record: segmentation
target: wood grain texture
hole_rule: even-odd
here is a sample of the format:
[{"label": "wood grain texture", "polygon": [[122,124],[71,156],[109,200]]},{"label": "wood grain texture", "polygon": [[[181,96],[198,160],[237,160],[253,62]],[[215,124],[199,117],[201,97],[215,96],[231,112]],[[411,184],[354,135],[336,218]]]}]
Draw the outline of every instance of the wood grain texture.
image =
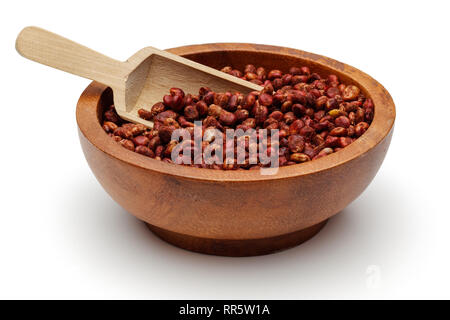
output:
[{"label": "wood grain texture", "polygon": [[[375,106],[374,120],[365,134],[349,146],[338,152],[317,160],[297,165],[280,168],[276,175],[262,175],[257,171],[219,171],[168,164],[128,151],[115,142],[103,132],[99,120],[102,108],[112,103],[112,91],[105,86],[94,82],[82,93],[77,108],[77,119],[82,147],[89,165],[99,181],[112,198],[128,211],[152,226],[161,237],[181,247],[205,253],[235,256],[262,254],[282,249],[305,241],[305,233],[299,231],[315,226],[314,230],[319,230],[322,223],[343,209],[364,191],[375,175],[381,165],[390,144],[395,117],[395,106],[388,92],[375,80],[357,69],[332,59],[294,49],[262,45],[226,43],[189,46],[171,49],[170,52],[216,68],[231,65],[239,69],[248,63],[264,66],[268,69],[277,68],[285,71],[292,65],[307,65],[314,71],[322,74],[335,73],[345,82],[358,85],[367,96],[373,99]],[[286,241],[280,241],[285,235]]]},{"label": "wood grain texture", "polygon": [[197,91],[200,87],[205,85],[218,92],[235,91],[246,93],[256,90],[260,91],[262,87],[193,61],[168,52],[151,47],[143,48],[126,61],[122,62],[110,58],[93,50],[58,35],[37,27],[27,27],[22,30],[16,39],[16,49],[22,56],[39,63],[102,83],[112,88],[117,113],[123,118],[136,123],[141,123],[149,127],[153,127],[153,123],[140,118],[136,112],[143,107],[149,109],[167,93],[171,87],[178,87],[188,92]]},{"label": "wood grain texture", "polygon": [[258,239],[230,240],[201,238],[173,232],[148,224],[147,225],[150,230],[160,238],[172,244],[184,249],[201,253],[215,255],[241,257],[246,256],[251,256],[269,254],[278,251],[287,249],[298,245],[308,240],[318,233],[325,225],[328,221],[328,219],[310,227],[297,231],[291,233],[273,237]]}]

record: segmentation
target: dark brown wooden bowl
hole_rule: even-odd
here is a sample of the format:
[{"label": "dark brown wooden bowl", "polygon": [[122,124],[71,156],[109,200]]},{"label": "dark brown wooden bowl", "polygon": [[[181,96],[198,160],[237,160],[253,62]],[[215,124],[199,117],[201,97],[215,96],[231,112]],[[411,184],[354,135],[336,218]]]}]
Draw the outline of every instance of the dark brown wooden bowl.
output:
[{"label": "dark brown wooden bowl", "polygon": [[149,228],[161,238],[175,245],[190,250],[210,254],[233,256],[244,256],[265,254],[297,245],[314,236],[324,225],[329,218],[339,212],[363,192],[374,177],[384,158],[390,143],[395,117],[395,106],[388,92],[375,80],[366,74],[350,66],[323,56],[289,48],[251,44],[221,43],[179,47],[168,51],[218,69],[229,64],[241,70],[247,62],[270,69],[286,71],[292,66],[307,65],[315,72],[322,74],[336,73],[343,82],[359,85],[365,95],[373,99],[375,106],[374,120],[367,132],[348,147],[328,156],[306,163],[280,168],[276,175],[262,175],[257,171],[226,171],[195,168],[165,163],[128,151],[110,138],[101,127],[100,120],[103,108],[113,102],[111,89],[93,81],[80,97],[77,107],[77,119],[82,148],[90,167],[105,190],[125,209],[148,224]]}]

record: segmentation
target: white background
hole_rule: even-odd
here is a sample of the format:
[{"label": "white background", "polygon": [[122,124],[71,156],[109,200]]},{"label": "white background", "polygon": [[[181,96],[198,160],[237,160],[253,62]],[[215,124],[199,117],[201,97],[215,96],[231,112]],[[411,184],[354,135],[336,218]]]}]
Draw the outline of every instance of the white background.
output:
[{"label": "white background", "polygon": [[[0,204],[0,298],[265,298],[269,299],[286,298],[450,298],[449,161],[450,93],[449,7],[446,1],[372,1],[259,1],[40,1],[10,1],[3,3],[0,12],[1,151]],[[375,179],[362,195],[327,225],[316,237],[299,247],[268,256],[245,258],[215,257],[188,252],[162,242],[148,231],[145,225],[119,207],[103,190],[92,174],[82,154],[76,130],[75,107],[78,98],[89,81],[25,60],[14,49],[15,36],[27,25],[37,25],[58,33],[123,61],[140,48],[149,45],[161,48],[209,42],[252,42],[297,48],[331,57],[361,69],[382,83],[392,95],[397,107],[397,118],[393,141],[384,163]]]}]

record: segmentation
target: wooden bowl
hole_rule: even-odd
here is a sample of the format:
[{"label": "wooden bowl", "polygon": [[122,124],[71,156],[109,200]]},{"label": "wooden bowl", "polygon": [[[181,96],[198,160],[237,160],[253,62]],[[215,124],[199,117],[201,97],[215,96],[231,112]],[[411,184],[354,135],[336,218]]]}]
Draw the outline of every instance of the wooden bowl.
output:
[{"label": "wooden bowl", "polygon": [[195,168],[165,163],[128,151],[108,136],[101,127],[100,120],[103,108],[113,102],[111,89],[95,82],[91,83],[80,97],[77,107],[77,120],[82,148],[90,167],[105,190],[125,209],[148,224],[149,228],[161,238],[179,247],[203,253],[230,256],[245,256],[266,254],[297,245],[314,236],[325,224],[329,218],[339,212],[362,193],[377,173],[390,144],[395,117],[395,106],[388,92],[375,80],[366,74],[350,66],[323,56],[289,48],[251,44],[220,43],[188,46],[170,49],[174,53],[215,68],[231,65],[242,70],[247,62],[270,69],[286,71],[292,66],[307,65],[312,71],[325,75],[331,73],[337,74],[342,81],[359,86],[364,94],[373,99],[375,106],[374,120],[366,133],[349,146],[340,151],[320,159],[297,165],[280,168],[276,175],[262,175],[257,171],[226,171]]}]

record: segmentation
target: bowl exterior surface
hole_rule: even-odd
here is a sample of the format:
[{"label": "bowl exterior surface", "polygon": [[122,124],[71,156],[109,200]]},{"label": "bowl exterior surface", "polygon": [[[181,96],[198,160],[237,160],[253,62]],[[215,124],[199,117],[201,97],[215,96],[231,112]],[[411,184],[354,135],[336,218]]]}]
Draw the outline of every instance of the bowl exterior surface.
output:
[{"label": "bowl exterior surface", "polygon": [[[278,237],[320,224],[343,209],[363,192],[378,171],[387,152],[392,135],[395,110],[392,100],[386,90],[370,77],[351,67],[330,59],[297,50],[267,46],[243,44],[212,44],[174,48],[172,52],[217,68],[230,64],[241,69],[247,61],[270,68],[287,68],[292,65],[306,64],[318,72],[334,72],[349,82],[360,85],[364,93],[375,101],[375,119],[368,131],[354,143],[341,151],[310,163],[281,168],[276,175],[258,178],[243,172],[218,172],[214,170],[190,168],[163,163],[125,150],[103,132],[99,120],[102,108],[112,103],[112,94],[110,89],[98,83],[92,83],[83,93],[77,106],[77,117],[81,145],[89,165],[98,180],[111,197],[126,210],[147,223],[163,238],[165,232],[174,238],[186,236],[192,239],[202,239],[232,241],[250,241]],[[210,253],[214,253],[214,249],[209,248]],[[187,249],[196,249],[185,245]]]}]

